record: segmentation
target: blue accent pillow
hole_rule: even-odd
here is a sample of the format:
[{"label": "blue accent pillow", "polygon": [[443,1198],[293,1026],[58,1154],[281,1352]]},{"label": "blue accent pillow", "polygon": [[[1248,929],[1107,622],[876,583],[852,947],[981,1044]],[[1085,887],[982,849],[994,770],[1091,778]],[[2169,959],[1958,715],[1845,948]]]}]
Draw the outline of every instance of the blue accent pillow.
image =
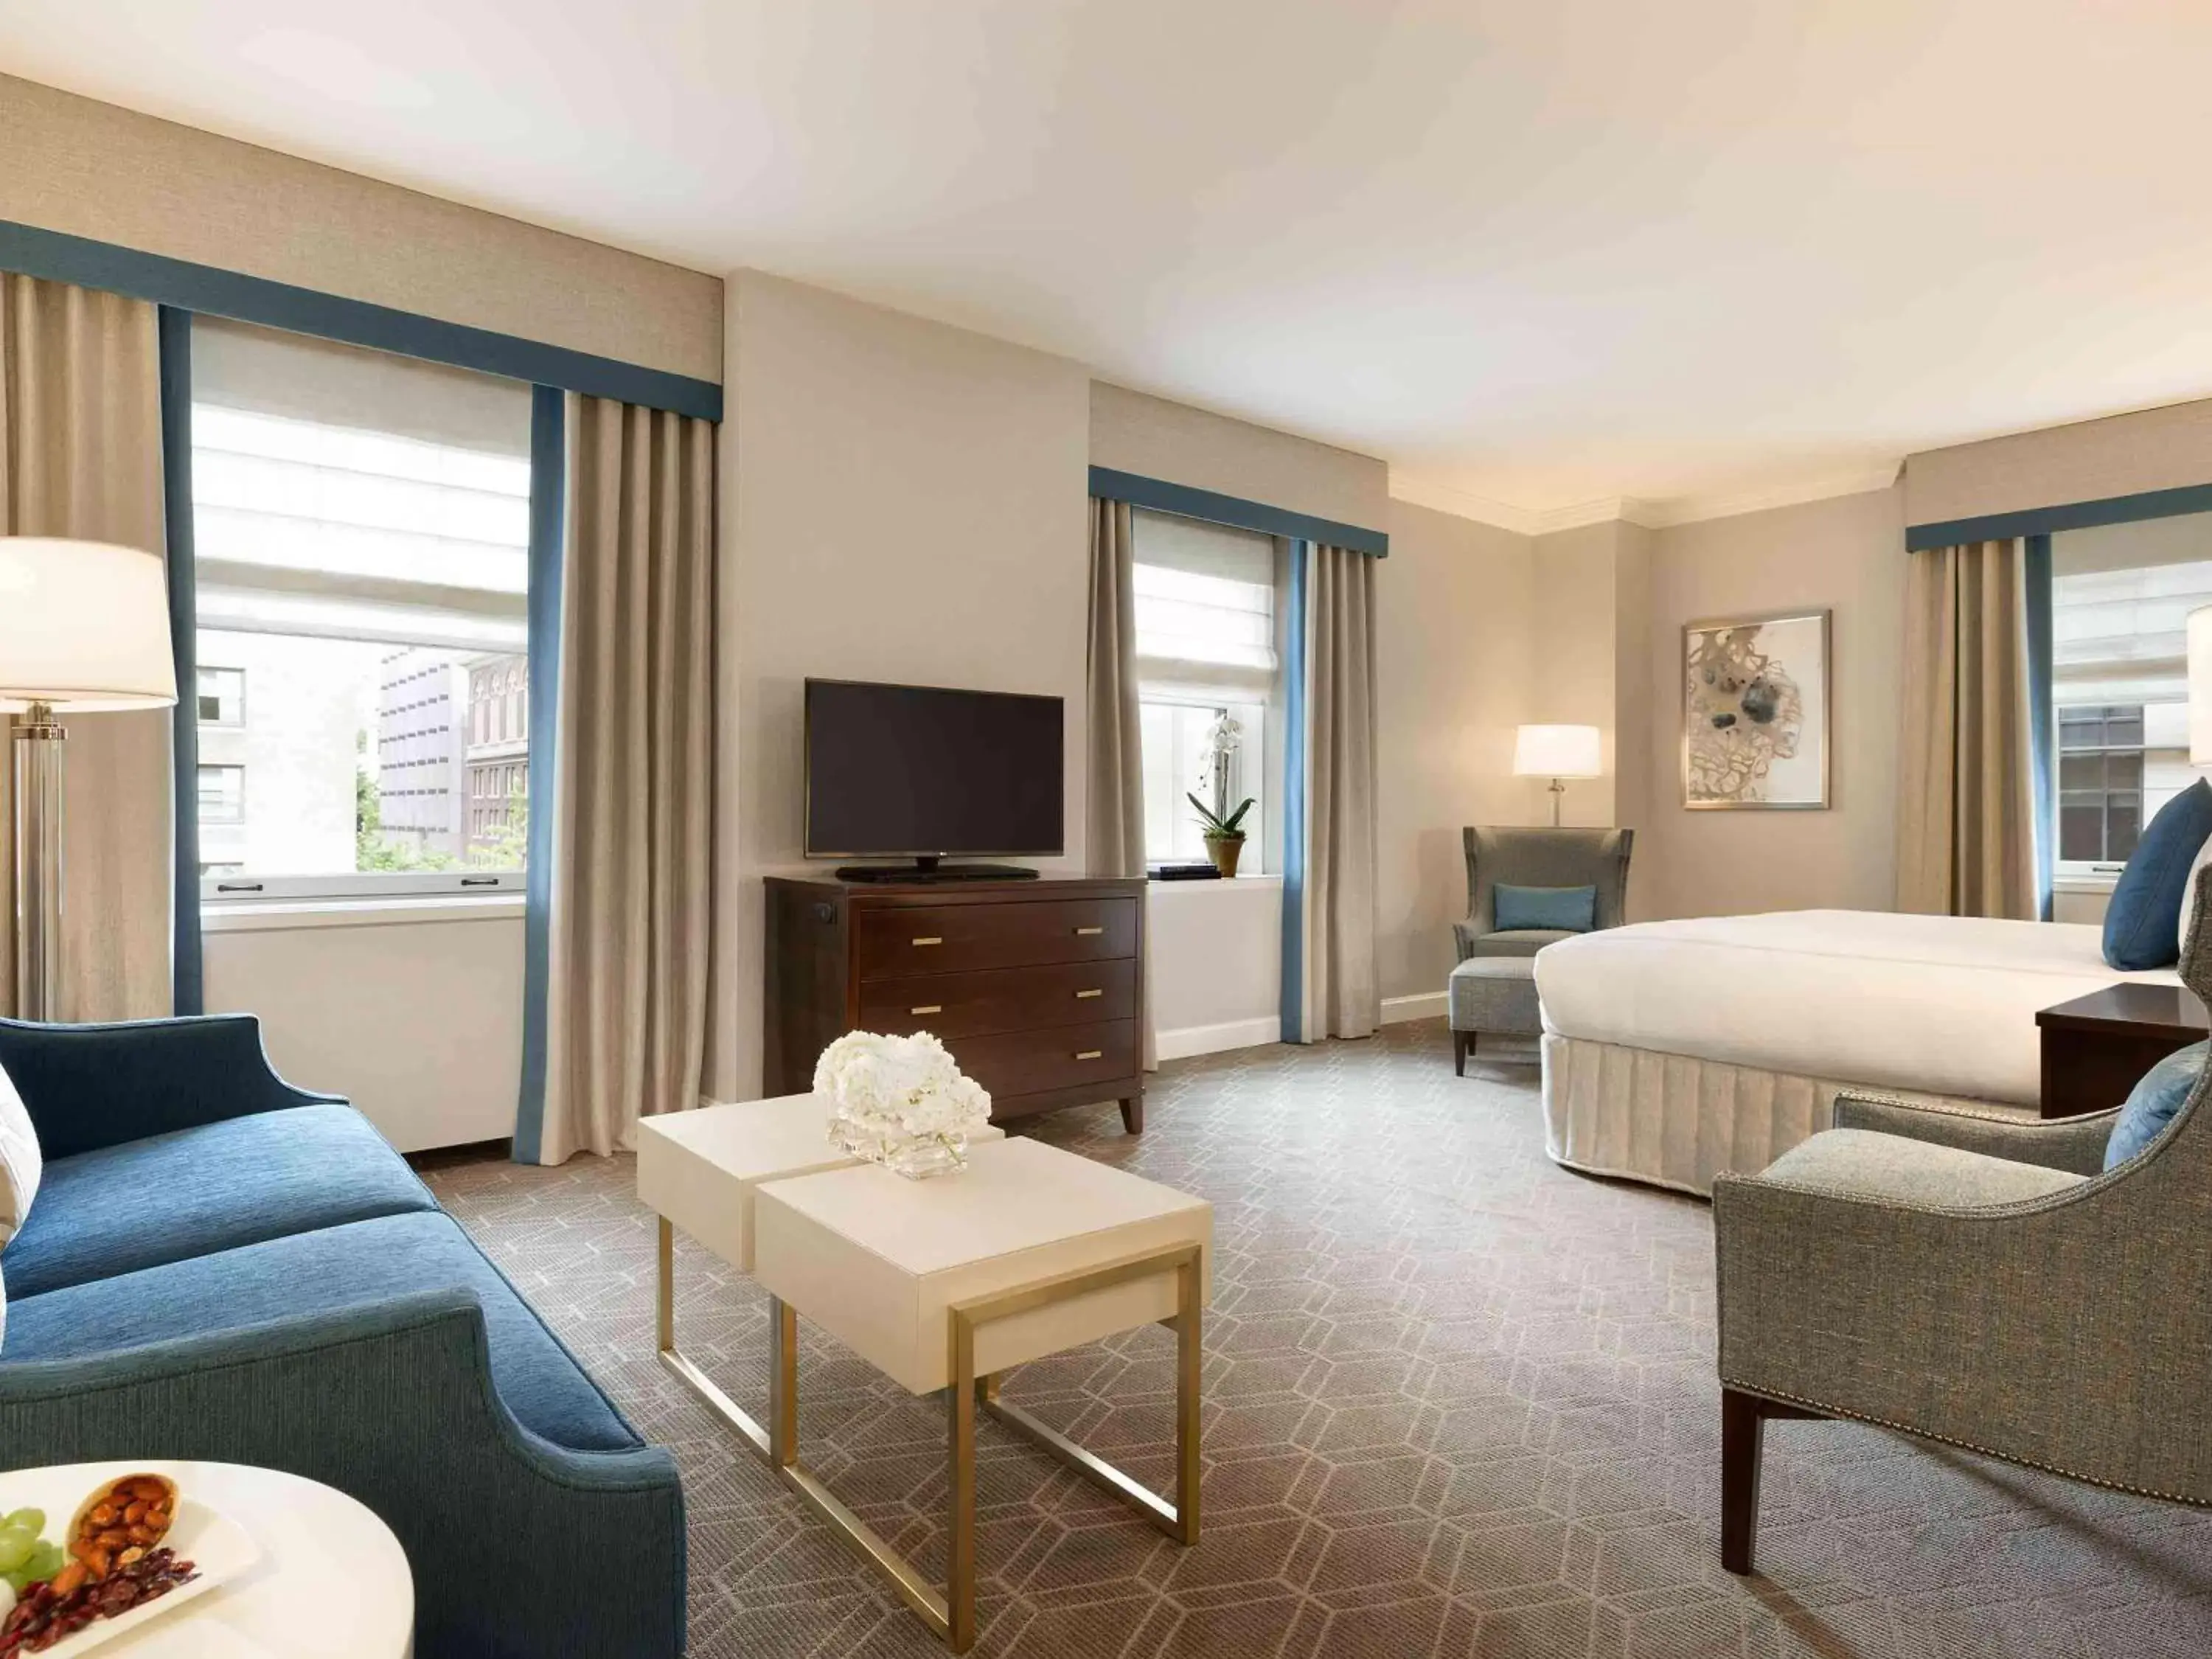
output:
[{"label": "blue accent pillow", "polygon": [[2183,1048],[2158,1062],[2141,1079],[2131,1091],[2109,1138],[2103,1166],[2108,1171],[2144,1151],[2166,1127],[2185,1101],[2204,1068],[2212,1039]]},{"label": "blue accent pillow", "polygon": [[1562,888],[1516,886],[1500,883],[1492,886],[1493,924],[1494,931],[1547,930],[1586,933],[1595,930],[1595,885]]},{"label": "blue accent pillow", "polygon": [[2212,785],[2202,777],[2161,808],[2143,832],[2112,892],[2105,921],[2102,954],[2110,967],[2133,972],[2172,965],[2179,961],[2182,912],[2187,897],[2188,874],[2196,854],[2212,834]]}]

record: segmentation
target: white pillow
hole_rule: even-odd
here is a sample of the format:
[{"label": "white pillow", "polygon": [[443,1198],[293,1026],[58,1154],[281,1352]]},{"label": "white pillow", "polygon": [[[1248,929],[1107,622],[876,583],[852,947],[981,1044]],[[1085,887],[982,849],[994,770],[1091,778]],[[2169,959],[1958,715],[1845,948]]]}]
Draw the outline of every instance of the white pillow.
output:
[{"label": "white pillow", "polygon": [[2179,934],[2180,957],[2185,960],[2188,956],[2195,928],[2197,879],[2200,872],[2212,859],[2212,836],[2209,836],[2197,851],[2189,871],[2184,890]]},{"label": "white pillow", "polygon": [[[17,1091],[3,1069],[0,1069],[0,1251],[3,1251],[26,1218],[40,1182],[44,1164],[35,1131]],[[3,1283],[0,1283],[0,1345],[4,1343],[6,1304]]]},{"label": "white pillow", "polygon": [[24,1221],[40,1186],[42,1172],[42,1158],[34,1128],[20,1096],[3,1069],[0,1069],[0,1250],[3,1250]]}]

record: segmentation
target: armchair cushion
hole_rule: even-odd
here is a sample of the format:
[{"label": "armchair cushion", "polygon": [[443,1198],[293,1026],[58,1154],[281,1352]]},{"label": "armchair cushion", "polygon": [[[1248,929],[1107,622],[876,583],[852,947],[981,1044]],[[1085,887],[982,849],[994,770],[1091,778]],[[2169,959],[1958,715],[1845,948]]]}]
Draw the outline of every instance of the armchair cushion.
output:
[{"label": "armchair cushion", "polygon": [[1568,933],[1587,933],[1594,930],[1597,890],[1595,885],[1551,887],[1522,886],[1499,882],[1492,890],[1496,932],[1553,930]]},{"label": "armchair cushion", "polygon": [[1832,1127],[1877,1132],[1995,1158],[2087,1176],[2100,1174],[2118,1109],[2068,1118],[2039,1120],[1887,1097],[1840,1094],[1834,1103]]},{"label": "armchair cushion", "polygon": [[1577,935],[1567,930],[1544,928],[1528,928],[1480,933],[1467,931],[1460,934],[1463,961],[1472,957],[1533,957],[1543,946]]},{"label": "armchair cushion", "polygon": [[10,1364],[92,1357],[220,1331],[238,1331],[368,1306],[419,1291],[460,1289],[473,1296],[483,1310],[492,1378],[500,1399],[525,1428],[562,1448],[587,1451],[632,1450],[643,1443],[552,1334],[448,1216],[435,1212],[384,1217],[279,1238],[17,1299],[11,1307],[5,1357]]},{"label": "armchair cushion", "polygon": [[2162,806],[2144,830],[2112,892],[2105,920],[2103,951],[2107,964],[2120,970],[2140,970],[2171,965],[2179,959],[2183,906],[2189,896],[2188,881],[2197,854],[2212,832],[2212,785],[2201,778]]},{"label": "armchair cushion", "polygon": [[436,1210],[435,1199],[367,1120],[348,1106],[311,1104],[233,1118],[58,1158],[46,1167],[43,1200],[5,1255],[9,1290],[21,1298],[282,1237],[380,1216]]},{"label": "armchair cushion", "polygon": [[2137,1082],[2120,1111],[2106,1148],[2102,1168],[2109,1170],[2140,1154],[2161,1133],[2185,1101],[2204,1068],[2212,1039],[2185,1047],[2158,1062]]},{"label": "armchair cushion", "polygon": [[1984,1207],[2037,1198],[2081,1184],[2086,1176],[1865,1130],[1832,1129],[1819,1133],[1782,1155],[1764,1170],[1762,1179],[1850,1197],[1948,1208]]}]

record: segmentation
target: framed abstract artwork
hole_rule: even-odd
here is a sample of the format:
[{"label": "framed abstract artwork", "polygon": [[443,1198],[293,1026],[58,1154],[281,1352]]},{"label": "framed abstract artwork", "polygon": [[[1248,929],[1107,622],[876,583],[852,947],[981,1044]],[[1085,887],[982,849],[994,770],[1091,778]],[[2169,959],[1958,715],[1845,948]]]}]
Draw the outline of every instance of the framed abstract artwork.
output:
[{"label": "framed abstract artwork", "polygon": [[1681,766],[1683,805],[1691,810],[1826,809],[1830,805],[1830,611],[1821,611],[1690,623],[1683,628]]}]

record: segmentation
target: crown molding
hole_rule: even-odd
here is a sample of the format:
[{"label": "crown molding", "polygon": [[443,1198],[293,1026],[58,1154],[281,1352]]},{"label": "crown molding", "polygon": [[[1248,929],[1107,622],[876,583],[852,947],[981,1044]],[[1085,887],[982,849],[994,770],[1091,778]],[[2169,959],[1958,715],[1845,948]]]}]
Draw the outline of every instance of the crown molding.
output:
[{"label": "crown molding", "polygon": [[1536,535],[1541,514],[1474,495],[1420,476],[1403,474],[1393,467],[1389,476],[1389,497],[1525,536]]},{"label": "crown molding", "polygon": [[1720,495],[1686,496],[1646,504],[1652,516],[1638,521],[1651,528],[1664,528],[1887,489],[1896,484],[1899,464],[1891,462],[1878,468],[1863,469],[1750,491]]},{"label": "crown molding", "polygon": [[1390,497],[1526,536],[1536,537],[1616,520],[1656,530],[1888,489],[1895,483],[1899,466],[1893,464],[1799,481],[1753,491],[1685,496],[1654,501],[1624,496],[1602,498],[1553,508],[1529,508],[1481,496],[1429,478],[1392,471],[1389,484]]}]

